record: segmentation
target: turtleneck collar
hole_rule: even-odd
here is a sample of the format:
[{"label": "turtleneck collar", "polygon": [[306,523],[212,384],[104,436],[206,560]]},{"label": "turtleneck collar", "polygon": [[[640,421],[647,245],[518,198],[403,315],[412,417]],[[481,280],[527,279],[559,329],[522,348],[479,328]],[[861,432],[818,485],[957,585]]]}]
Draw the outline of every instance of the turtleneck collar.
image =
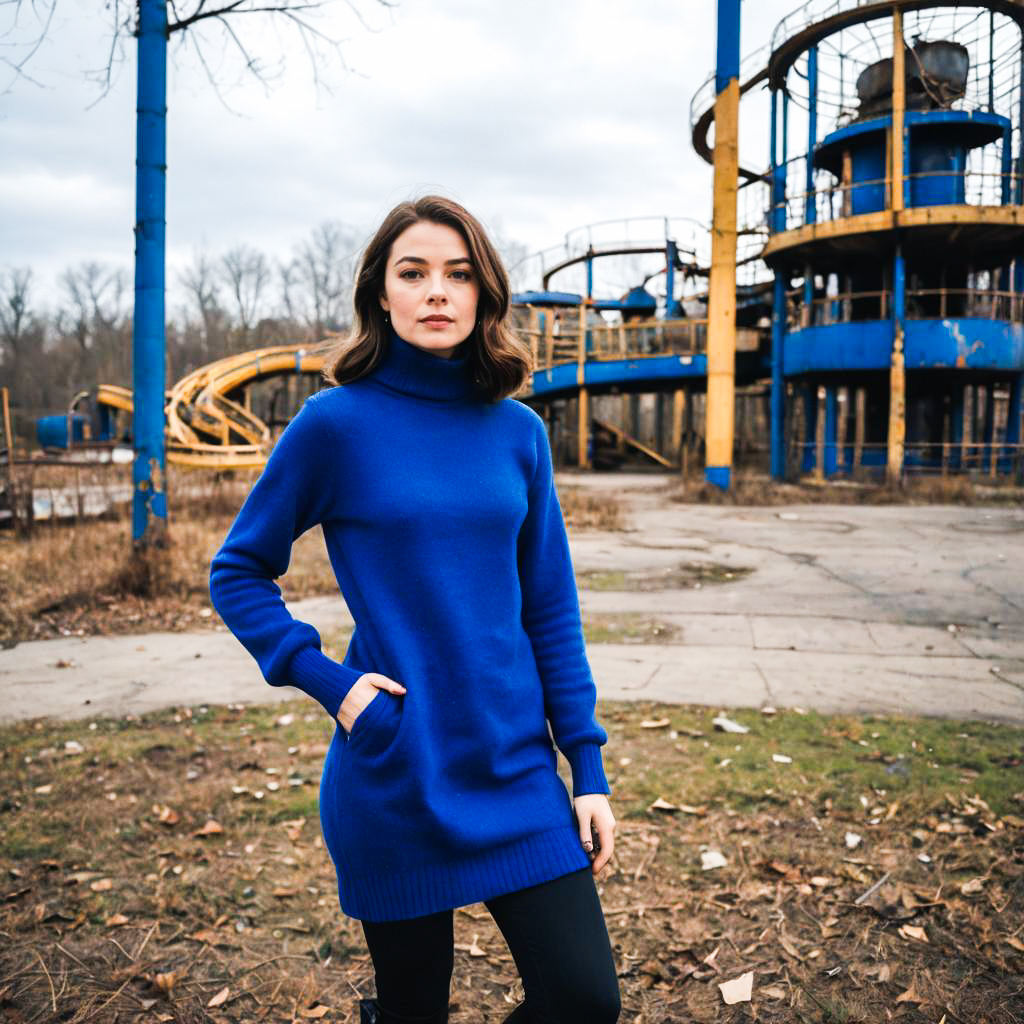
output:
[{"label": "turtleneck collar", "polygon": [[429,352],[404,340],[391,327],[383,356],[368,376],[390,388],[417,397],[443,401],[467,400],[473,396],[474,390],[467,341],[461,343],[450,358]]}]

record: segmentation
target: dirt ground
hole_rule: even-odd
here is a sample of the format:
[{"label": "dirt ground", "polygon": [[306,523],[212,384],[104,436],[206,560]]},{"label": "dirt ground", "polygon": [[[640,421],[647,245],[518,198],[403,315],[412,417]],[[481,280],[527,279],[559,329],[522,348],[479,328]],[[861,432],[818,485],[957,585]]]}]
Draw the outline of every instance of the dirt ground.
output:
[{"label": "dirt ground", "polygon": [[[748,734],[717,731],[713,709],[602,701],[597,712],[611,736],[604,751],[618,824],[615,855],[597,879],[619,972],[625,1022],[871,1022],[1007,1024],[1024,1020],[1024,730],[1008,726],[906,719],[825,717],[807,712],[729,712]],[[357,998],[374,994],[372,969],[359,924],[338,908],[336,879],[320,835],[316,787],[333,723],[304,700],[274,707],[184,707],[143,717],[76,722],[25,721],[0,733],[6,787],[1,801],[0,1011],[11,1022],[68,1021],[358,1021]],[[456,911],[456,962],[450,1006],[452,1024],[500,1021],[523,996],[513,961],[483,903]],[[728,1005],[720,986],[753,971],[750,1000]]]}]

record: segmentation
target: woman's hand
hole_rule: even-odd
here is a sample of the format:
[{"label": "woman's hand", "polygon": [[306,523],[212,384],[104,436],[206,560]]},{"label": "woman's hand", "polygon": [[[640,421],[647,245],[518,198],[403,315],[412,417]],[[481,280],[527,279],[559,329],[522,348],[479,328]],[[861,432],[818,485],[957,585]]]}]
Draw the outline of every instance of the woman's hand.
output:
[{"label": "woman's hand", "polygon": [[[614,849],[614,831],[615,821],[607,796],[603,794],[585,794],[574,798],[574,807],[582,844],[592,859],[591,867],[593,875],[597,875],[611,857]],[[597,832],[597,841],[593,840],[593,832]]]},{"label": "woman's hand", "polygon": [[369,672],[360,676],[352,686],[341,703],[336,717],[346,732],[350,732],[357,717],[374,698],[379,688],[398,695],[406,693],[406,689],[402,684],[382,674]]}]

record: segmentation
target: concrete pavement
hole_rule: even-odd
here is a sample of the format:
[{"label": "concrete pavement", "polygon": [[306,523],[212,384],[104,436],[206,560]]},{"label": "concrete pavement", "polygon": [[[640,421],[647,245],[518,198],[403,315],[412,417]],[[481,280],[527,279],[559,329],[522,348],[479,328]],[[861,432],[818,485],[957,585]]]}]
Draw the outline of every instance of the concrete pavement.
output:
[{"label": "concrete pavement", "polygon": [[[625,573],[628,589],[580,589],[583,614],[607,622],[626,615],[675,627],[667,643],[591,643],[587,650],[600,696],[727,707],[798,706],[826,711],[910,713],[1024,723],[1024,509],[950,506],[802,506],[761,508],[684,505],[666,500],[667,477],[644,474],[559,474],[558,485],[606,489],[627,506],[626,532],[580,532],[570,540],[576,572]],[[71,719],[186,704],[271,701],[295,697],[298,690],[268,687],[248,653],[226,631],[44,640],[0,652],[0,684],[6,697],[0,722],[45,715]],[[340,597],[291,602],[291,613],[329,634],[352,622]],[[726,581],[656,589],[665,572],[710,564],[719,567],[719,579],[732,567],[751,571]]]}]

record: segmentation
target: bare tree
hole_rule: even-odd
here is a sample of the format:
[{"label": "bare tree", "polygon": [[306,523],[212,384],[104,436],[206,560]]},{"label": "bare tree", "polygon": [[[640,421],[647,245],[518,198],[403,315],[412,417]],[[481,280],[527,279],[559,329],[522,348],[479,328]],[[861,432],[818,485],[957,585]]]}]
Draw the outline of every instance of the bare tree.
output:
[{"label": "bare tree", "polygon": [[312,341],[320,340],[327,330],[337,331],[347,326],[360,236],[355,229],[338,221],[325,221],[313,230],[310,237],[298,246],[293,260],[280,270],[284,306],[289,318],[305,321]]},{"label": "bare tree", "polygon": [[32,271],[30,267],[16,267],[5,270],[0,276],[0,343],[2,347],[0,358],[5,363],[16,363],[25,355],[24,348],[25,340],[31,317],[29,301],[29,295],[31,287]]},{"label": "bare tree", "polygon": [[242,341],[246,341],[268,302],[266,291],[271,279],[270,265],[263,253],[249,246],[241,245],[228,251],[220,261],[222,277],[232,296]]},{"label": "bare tree", "polygon": [[[300,41],[307,58],[315,85],[329,90],[319,71],[325,57],[334,55],[347,71],[340,40],[324,27],[322,19],[329,8],[341,5],[351,12],[364,28],[370,29],[358,0],[166,0],[169,35],[179,34],[180,45],[192,50],[220,97],[220,89],[204,44],[217,43],[237,57],[242,74],[251,74],[266,87],[282,73],[284,61],[282,56],[275,61],[257,54],[254,44],[260,14],[273,19]],[[26,68],[49,32],[59,0],[0,0],[0,14],[7,24],[0,23],[0,36],[8,40],[16,55],[0,54],[0,64],[10,71],[10,79],[1,92],[8,92],[19,78],[33,81]],[[115,70],[127,57],[127,45],[135,31],[136,0],[92,0],[108,36],[105,64],[86,73],[102,87],[100,99],[111,87]],[[397,0],[371,0],[374,6],[387,9],[397,6]],[[258,36],[261,45],[267,40],[265,34]]]},{"label": "bare tree", "polygon": [[198,314],[201,326],[201,345],[198,356],[204,362],[220,357],[228,352],[227,338],[229,323],[228,315],[220,302],[217,267],[204,253],[194,255],[192,265],[179,274],[179,282],[186,291],[193,306],[193,311]]},{"label": "bare tree", "polygon": [[75,267],[66,269],[60,276],[60,284],[65,294],[66,303],[58,313],[58,325],[74,336],[83,352],[95,347],[97,337],[104,329],[109,330],[124,314],[124,299],[127,289],[126,275],[123,270],[110,268],[94,261],[86,261]]},{"label": "bare tree", "polygon": [[115,269],[94,261],[87,261],[63,271],[59,279],[64,296],[56,317],[56,328],[60,334],[77,344],[73,362],[78,386],[88,386],[98,383],[100,377],[112,378],[112,382],[122,378],[129,363],[126,358],[125,343],[130,337],[126,299],[129,294],[127,276],[122,269]]}]

